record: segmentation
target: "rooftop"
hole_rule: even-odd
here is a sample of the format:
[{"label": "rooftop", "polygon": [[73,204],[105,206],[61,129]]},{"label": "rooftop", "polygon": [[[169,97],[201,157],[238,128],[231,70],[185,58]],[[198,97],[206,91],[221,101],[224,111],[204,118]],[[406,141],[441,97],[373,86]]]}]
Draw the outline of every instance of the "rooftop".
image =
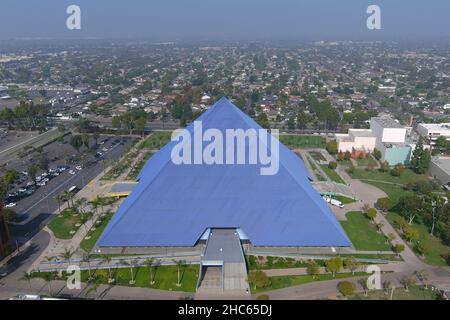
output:
[{"label": "rooftop", "polygon": [[446,173],[450,175],[450,157],[433,157],[432,160],[432,162],[446,172]]},{"label": "rooftop", "polygon": [[420,123],[419,125],[429,130],[438,131],[446,131],[450,130],[450,123],[432,123],[434,124],[426,123]]},{"label": "rooftop", "polygon": [[404,126],[400,125],[400,124],[390,117],[375,117],[371,119],[374,121],[375,121],[380,124],[381,127],[386,128],[404,128]]}]

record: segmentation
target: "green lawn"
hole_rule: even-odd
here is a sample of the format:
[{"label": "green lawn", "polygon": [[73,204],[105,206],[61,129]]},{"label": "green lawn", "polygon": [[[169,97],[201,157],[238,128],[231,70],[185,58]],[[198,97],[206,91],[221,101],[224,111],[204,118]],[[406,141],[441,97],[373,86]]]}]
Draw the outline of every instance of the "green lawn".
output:
[{"label": "green lawn", "polygon": [[[434,290],[433,292],[429,286],[426,290],[424,286],[415,285],[408,288],[410,289],[406,292],[404,288],[395,288],[393,296],[393,300],[435,300],[439,297]],[[388,295],[384,290],[375,290],[373,291],[369,291],[367,296],[361,293],[359,293],[349,299],[356,300],[386,300],[390,299],[390,290]]]},{"label": "green lawn", "polygon": [[147,162],[153,155],[155,153],[151,152],[148,152],[142,160],[137,163],[129,173],[127,177],[127,179],[132,180],[136,180],[137,178],[137,177]]},{"label": "green lawn", "polygon": [[[156,289],[191,292],[195,293],[199,270],[199,265],[188,265],[181,271],[181,286],[177,286],[177,266],[162,266],[158,267],[155,276],[155,284],[151,285],[149,269],[144,267],[138,268],[134,268],[133,270],[136,283],[134,285],[130,285],[131,273],[129,268],[112,269],[113,278],[116,280],[115,284],[117,285],[150,288]],[[109,276],[109,272],[108,269],[101,269],[91,272],[97,283],[107,284]],[[87,270],[83,270],[81,273],[81,278],[82,282],[86,282],[89,274]],[[46,273],[34,273],[33,277],[43,277]]]},{"label": "green lawn", "polygon": [[335,182],[345,184],[345,182],[339,175],[335,170],[329,168],[328,165],[321,165],[320,167],[331,180]]},{"label": "green lawn", "polygon": [[350,204],[356,202],[356,200],[343,196],[337,195],[338,196],[334,196],[332,197],[339,201],[343,203],[344,205],[346,204]]},{"label": "green lawn", "polygon": [[389,245],[385,243],[385,238],[383,234],[377,232],[376,226],[361,212],[348,212],[346,215],[348,221],[341,221],[341,224],[352,243],[357,250],[389,251],[391,249]]},{"label": "green lawn", "polygon": [[97,224],[95,224],[95,230],[89,230],[88,235],[91,239],[83,239],[80,244],[80,246],[84,251],[88,253],[91,252],[95,245],[98,239],[106,227],[108,223],[114,214],[114,213],[110,212],[108,213],[107,213],[105,217],[101,218],[100,218],[96,221],[101,223]]},{"label": "green lawn", "polygon": [[64,209],[61,213],[57,215],[52,219],[48,225],[48,228],[52,231],[56,238],[63,239],[71,239],[75,233],[71,233],[71,231],[77,231],[80,226],[76,226],[76,224],[80,224],[81,219],[79,214],[74,211],[70,209]]},{"label": "green lawn", "polygon": [[[429,252],[425,253],[425,262],[432,265],[443,266],[447,266],[445,259],[441,258],[443,254],[450,252],[449,248],[441,242],[441,240],[435,237],[431,236],[429,232],[429,228],[423,224],[414,223],[411,225],[419,231],[419,241],[425,244],[429,248]],[[396,220],[400,218],[399,214],[392,212],[387,213],[387,218],[390,223],[395,226],[396,224]]]},{"label": "green lawn", "polygon": [[[288,258],[267,256],[263,257],[264,256],[246,256],[247,263],[249,271],[250,270],[277,269],[294,268],[306,267],[308,265],[307,261],[302,259],[298,260],[292,258]],[[325,266],[325,260],[315,260],[319,266]]]},{"label": "green lawn", "polygon": [[415,182],[423,180],[429,180],[426,176],[422,175],[418,175],[409,169],[405,169],[405,171],[399,177],[391,175],[390,172],[382,172],[376,169],[367,171],[366,169],[356,168],[353,173],[349,174],[355,179],[368,180],[375,180],[394,183],[404,185]]},{"label": "green lawn", "polygon": [[289,135],[281,135],[279,138],[280,142],[282,143],[291,149],[304,148],[325,148],[326,144],[326,140],[324,137],[320,136],[309,136]]},{"label": "green lawn", "polygon": [[171,132],[154,132],[147,138],[146,139],[143,145],[145,147],[148,149],[160,149],[169,142],[170,142],[171,138]]},{"label": "green lawn", "polygon": [[414,192],[406,190],[401,186],[388,183],[385,183],[377,181],[363,181],[366,183],[374,186],[384,191],[392,201],[393,205],[397,204],[400,198],[403,196],[414,194]]},{"label": "green lawn", "polygon": [[338,279],[354,277],[368,274],[364,273],[355,273],[356,274],[348,273],[339,273],[334,277],[330,274],[323,274],[317,275],[313,280],[313,276],[309,275],[289,276],[278,276],[268,277],[271,281],[271,285],[263,288],[256,288],[256,291],[253,285],[251,288],[252,293],[257,293],[262,292],[294,286],[308,283],[313,282],[324,281]]},{"label": "green lawn", "polygon": [[315,159],[317,161],[326,161],[325,157],[319,152],[312,151],[310,152],[309,153],[313,159]]}]

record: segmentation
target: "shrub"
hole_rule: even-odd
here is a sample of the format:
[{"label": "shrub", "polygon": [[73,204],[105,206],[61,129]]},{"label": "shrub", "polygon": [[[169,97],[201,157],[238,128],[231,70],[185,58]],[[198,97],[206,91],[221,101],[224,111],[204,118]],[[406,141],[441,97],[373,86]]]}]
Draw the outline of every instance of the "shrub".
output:
[{"label": "shrub", "polygon": [[347,173],[352,174],[354,173],[355,168],[356,167],[352,166],[347,169]]},{"label": "shrub", "polygon": [[368,211],[367,209],[366,215],[369,219],[373,220],[376,217],[377,213],[376,209],[372,208],[371,207]]},{"label": "shrub", "polygon": [[387,197],[384,198],[379,198],[376,203],[375,206],[384,212],[385,212],[389,211],[392,207],[392,201]]},{"label": "shrub", "polygon": [[351,152],[350,152],[347,150],[344,154],[344,160],[350,160],[351,158]]},{"label": "shrub", "polygon": [[382,156],[381,151],[375,148],[374,149],[372,153],[372,154],[376,160],[380,160]]},{"label": "shrub", "polygon": [[401,176],[401,175],[406,169],[404,165],[402,164],[396,164],[392,170],[391,171],[391,175],[396,176]]},{"label": "shrub", "polygon": [[337,163],[333,161],[330,161],[328,165],[329,168],[333,170],[337,168]]},{"label": "shrub", "polygon": [[425,243],[421,241],[418,241],[414,247],[414,250],[420,255],[426,255],[429,251],[430,250],[429,246]]},{"label": "shrub", "polygon": [[346,297],[353,295],[356,289],[356,287],[354,283],[347,281],[341,281],[343,282],[339,282],[338,287],[339,292]]},{"label": "shrub", "polygon": [[338,150],[338,145],[336,141],[334,139],[326,144],[326,150],[332,155],[337,154]]},{"label": "shrub", "polygon": [[398,244],[394,245],[392,249],[393,249],[393,251],[397,254],[399,254],[404,251],[405,247],[403,244]]}]

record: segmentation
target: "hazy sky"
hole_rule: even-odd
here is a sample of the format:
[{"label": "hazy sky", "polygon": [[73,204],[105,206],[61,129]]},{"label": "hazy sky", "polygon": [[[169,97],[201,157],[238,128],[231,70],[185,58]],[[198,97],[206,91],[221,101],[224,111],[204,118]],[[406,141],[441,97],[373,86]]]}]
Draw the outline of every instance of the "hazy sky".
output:
[{"label": "hazy sky", "polygon": [[[431,38],[450,37],[450,0],[268,0],[80,0],[0,0],[0,39],[23,38],[55,38],[86,37],[109,38],[145,38],[165,40],[198,39],[256,39],[271,38],[316,40],[323,39],[363,39],[371,40],[385,38]],[[369,4],[378,4],[382,11],[382,31],[369,31],[366,27],[366,9]],[[81,7],[82,17],[82,30],[70,31],[66,29],[66,7],[71,4],[76,4]]]}]

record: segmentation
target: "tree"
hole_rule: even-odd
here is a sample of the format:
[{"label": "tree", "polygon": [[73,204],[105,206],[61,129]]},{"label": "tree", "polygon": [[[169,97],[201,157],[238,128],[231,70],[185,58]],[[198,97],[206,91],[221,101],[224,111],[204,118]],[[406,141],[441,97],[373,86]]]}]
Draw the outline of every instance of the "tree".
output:
[{"label": "tree", "polygon": [[401,255],[399,254],[404,251],[405,247],[403,244],[396,244],[393,246],[393,250],[397,255]]},{"label": "tree", "polygon": [[50,161],[49,160],[46,153],[44,153],[40,155],[39,162],[39,168],[45,172],[48,172],[49,168]]},{"label": "tree", "polygon": [[254,286],[255,291],[258,287],[263,288],[269,286],[270,286],[271,282],[270,280],[264,272],[260,270],[253,270],[248,274],[248,278],[247,280],[249,284],[249,285]]},{"label": "tree", "polygon": [[344,160],[350,160],[352,155],[350,151],[346,150],[348,151],[345,151],[344,156]]},{"label": "tree", "polygon": [[144,136],[145,128],[147,121],[147,119],[143,117],[136,119],[136,128],[140,133],[141,131],[141,135]]},{"label": "tree", "polygon": [[425,173],[429,168],[431,163],[431,158],[430,154],[428,150],[424,149],[423,143],[423,139],[421,136],[413,152],[411,160],[411,167],[416,173],[421,174]]},{"label": "tree", "polygon": [[431,194],[427,198],[427,199],[431,204],[431,210],[428,211],[431,219],[430,218],[431,222],[430,234],[434,236],[434,231],[436,224],[440,222],[441,218],[442,217],[443,217],[446,212],[447,206],[444,198],[440,196]]},{"label": "tree", "polygon": [[379,171],[383,172],[387,172],[388,171],[390,167],[388,162],[386,161],[384,161],[380,163],[380,166]]},{"label": "tree", "polygon": [[355,271],[358,268],[359,264],[359,262],[353,257],[349,257],[344,260],[344,264],[345,268],[349,269],[352,273],[353,276]]},{"label": "tree", "polygon": [[51,283],[55,278],[55,274],[54,272],[50,272],[48,273],[44,273],[43,280],[47,283],[49,291],[49,295],[51,296],[53,295]]},{"label": "tree", "polygon": [[337,273],[342,269],[343,265],[342,260],[340,257],[335,257],[337,258],[332,258],[326,261],[326,269],[327,271],[332,273],[333,277],[335,277],[336,273]]},{"label": "tree", "polygon": [[334,155],[338,153],[338,144],[336,140],[331,140],[333,141],[329,141],[326,145],[326,150],[330,153],[328,154]]},{"label": "tree", "polygon": [[122,264],[129,266],[130,266],[130,272],[131,278],[129,282],[130,285],[134,285],[135,284],[134,273],[134,267],[136,267],[138,263],[138,260],[134,259],[132,259],[128,261],[124,260],[122,260]]},{"label": "tree", "polygon": [[31,272],[28,272],[24,271],[23,274],[23,279],[27,280],[27,281],[29,285],[30,291],[32,290],[31,283],[32,278],[33,280],[33,276]]},{"label": "tree", "polygon": [[426,209],[423,197],[413,194],[414,195],[409,195],[401,197],[397,205],[400,215],[408,219],[408,224],[412,224],[414,220],[417,216],[421,216],[424,210]]},{"label": "tree", "polygon": [[308,262],[306,270],[308,275],[311,275],[315,280],[315,278],[319,273],[319,268],[317,264],[314,260],[312,260]]},{"label": "tree", "polygon": [[83,144],[83,140],[81,135],[75,135],[71,137],[69,142],[72,147],[79,153],[80,151],[80,149]]},{"label": "tree", "polygon": [[339,292],[346,297],[351,296],[353,295],[356,289],[356,287],[354,283],[347,281],[341,281],[343,282],[339,282],[338,287]]},{"label": "tree", "polygon": [[91,259],[91,255],[88,253],[84,253],[82,257],[82,261],[87,263],[88,265],[88,282],[92,280],[93,278],[91,272],[91,265],[90,263]]},{"label": "tree", "polygon": [[415,278],[414,278],[410,276],[405,276],[400,279],[400,283],[405,287],[405,291],[408,292],[409,292],[409,287],[415,284]]},{"label": "tree", "polygon": [[37,181],[36,180],[36,177],[38,169],[39,168],[35,165],[30,165],[27,170],[29,179],[33,182]]},{"label": "tree", "polygon": [[366,212],[366,216],[370,219],[372,220],[372,223],[377,215],[377,212],[375,208],[371,208]]},{"label": "tree", "polygon": [[155,283],[154,278],[155,277],[154,270],[155,260],[154,258],[150,258],[145,260],[144,264],[148,267],[150,276],[149,278],[150,280],[150,285],[153,285]]},{"label": "tree", "polygon": [[70,260],[74,253],[75,252],[68,248],[65,248],[63,253],[60,254],[60,258],[61,258],[68,261],[69,265],[71,261]]},{"label": "tree", "polygon": [[404,165],[399,163],[398,165],[397,163],[391,171],[391,175],[398,177],[402,175],[402,174],[406,169]]},{"label": "tree", "polygon": [[372,152],[373,157],[377,160],[379,161],[382,157],[382,155],[381,151],[376,148],[374,148],[374,150]]},{"label": "tree", "polygon": [[90,147],[90,138],[88,134],[86,133],[85,132],[82,136],[82,143],[88,150]]},{"label": "tree", "polygon": [[173,260],[177,267],[177,284],[175,284],[179,287],[181,286],[182,274],[182,270],[184,274],[184,270],[186,267],[186,261],[184,260]]},{"label": "tree", "polygon": [[392,201],[387,197],[383,198],[379,198],[376,203],[376,207],[382,211],[385,212],[389,211],[392,207]]},{"label": "tree", "polygon": [[109,276],[108,283],[113,283],[114,281],[114,277],[113,279],[111,265],[112,260],[111,256],[107,255],[103,255],[103,262],[108,265]]},{"label": "tree", "polygon": [[412,242],[418,240],[419,236],[420,236],[419,232],[416,228],[409,226],[403,230],[403,234],[407,241],[411,243]]},{"label": "tree", "polygon": [[335,170],[337,167],[337,163],[333,161],[330,161],[328,165],[329,168],[333,170]]}]

